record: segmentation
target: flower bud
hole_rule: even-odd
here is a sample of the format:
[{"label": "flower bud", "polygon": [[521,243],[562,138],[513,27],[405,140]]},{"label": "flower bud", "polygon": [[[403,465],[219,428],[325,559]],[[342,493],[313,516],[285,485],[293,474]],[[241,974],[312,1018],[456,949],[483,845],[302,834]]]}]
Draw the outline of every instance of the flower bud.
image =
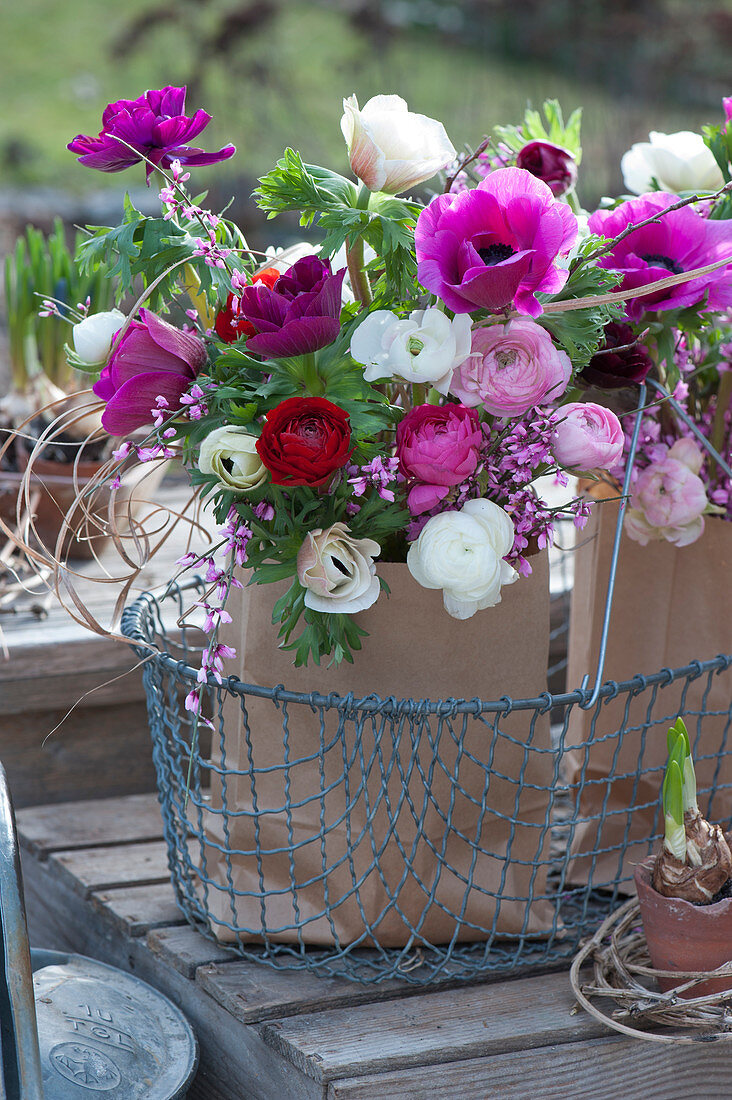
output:
[{"label": "flower bud", "polygon": [[522,148],[517,155],[516,166],[527,171],[547,184],[555,197],[561,197],[576,186],[578,175],[577,163],[574,155],[562,147],[546,141],[538,140],[529,143]]},{"label": "flower bud", "polygon": [[125,322],[125,316],[118,308],[113,310],[92,314],[73,326],[72,333],[75,352],[80,360],[89,366],[100,365],[105,362],[108,356],[113,338]]},{"label": "flower bud", "polygon": [[615,413],[605,407],[589,402],[574,402],[560,407],[554,415],[555,427],[552,439],[552,453],[557,463],[564,467],[578,470],[609,469],[619,463],[623,455],[624,437],[621,425]]},{"label": "flower bud", "polygon": [[347,143],[352,171],[370,191],[400,194],[432,177],[455,159],[456,152],[441,123],[424,115],[409,112],[406,102],[397,95],[381,95],[373,97],[360,109],[355,95],[343,100],[344,112],[341,121],[341,128]]}]

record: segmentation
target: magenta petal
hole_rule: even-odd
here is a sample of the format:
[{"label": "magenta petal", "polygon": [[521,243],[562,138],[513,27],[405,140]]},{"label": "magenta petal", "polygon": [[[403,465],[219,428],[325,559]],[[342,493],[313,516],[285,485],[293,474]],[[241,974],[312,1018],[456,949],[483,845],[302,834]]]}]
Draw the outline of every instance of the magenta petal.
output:
[{"label": "magenta petal", "polygon": [[530,269],[533,252],[523,252],[493,266],[480,269],[473,268],[463,279],[459,286],[459,292],[476,306],[492,310],[502,309],[512,302],[518,288]]},{"label": "magenta petal", "polygon": [[182,360],[189,365],[194,374],[199,373],[206,360],[206,351],[204,343],[197,337],[189,333],[185,333],[166,322],[155,314],[145,309],[140,309],[140,318],[147,328],[150,335],[157,345],[165,351]]},{"label": "magenta petal", "polygon": [[114,394],[115,390],[115,386],[112,380],[109,366],[105,366],[99,378],[92,387],[93,393],[104,401],[108,401]]},{"label": "magenta petal", "polygon": [[329,317],[309,317],[290,321],[277,331],[258,334],[249,338],[247,342],[247,350],[271,358],[282,358],[311,353],[334,342],[340,330],[340,321]]},{"label": "magenta petal", "polygon": [[102,425],[111,435],[121,436],[152,422],[153,418],[152,410],[155,406],[157,395],[165,397],[171,409],[175,410],[179,404],[180,398],[186,391],[191,381],[190,377],[165,373],[149,373],[131,378],[118,388],[108,402],[102,417]]},{"label": "magenta petal", "polygon": [[446,486],[418,484],[409,491],[407,502],[410,513],[417,515],[432,509],[443,499],[448,495],[450,489]]}]

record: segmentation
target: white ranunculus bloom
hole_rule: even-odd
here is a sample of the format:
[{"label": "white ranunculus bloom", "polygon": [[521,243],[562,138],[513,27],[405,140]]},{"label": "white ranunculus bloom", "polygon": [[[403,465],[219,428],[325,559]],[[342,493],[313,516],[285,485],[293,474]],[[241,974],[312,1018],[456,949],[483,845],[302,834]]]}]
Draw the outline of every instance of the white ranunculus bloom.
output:
[{"label": "white ranunculus bloom", "polygon": [[80,360],[90,366],[104,363],[108,357],[113,337],[125,322],[126,317],[118,308],[88,316],[73,326],[72,333],[75,352]]},{"label": "white ranunculus bloom", "polygon": [[298,553],[297,564],[298,579],[306,590],[304,601],[307,607],[321,612],[352,614],[370,607],[379,596],[380,586],[374,559],[380,552],[380,545],[371,539],[354,539],[345,523],[336,522],[330,528],[313,530],[307,534]]},{"label": "white ranunculus bloom", "polygon": [[250,434],[243,427],[223,426],[212,431],[202,442],[199,455],[199,469],[205,474],[215,474],[221,483],[230,489],[239,492],[246,492],[258,488],[268,480],[269,475],[256,450],[256,437]]},{"label": "white ranunculus bloom", "polygon": [[513,523],[505,510],[493,502],[481,498],[468,501],[459,512],[445,512],[430,518],[417,539],[408,550],[407,564],[411,574],[420,585],[429,589],[442,589],[445,609],[453,618],[464,619],[471,617],[476,611],[493,606],[501,601],[501,585],[513,583],[518,577],[517,572],[502,559],[511,549],[514,539]]},{"label": "white ranunculus bloom", "polygon": [[621,168],[626,189],[635,194],[645,194],[654,187],[654,178],[662,191],[677,194],[681,192],[703,190],[716,191],[723,185],[724,181],[719,167],[700,134],[686,131],[669,134],[650,132],[649,142],[636,143],[622,157]]},{"label": "white ranunculus bloom", "polygon": [[355,331],[351,343],[351,355],[357,362],[365,364],[364,377],[368,382],[394,377],[409,383],[428,383],[443,394],[447,394],[455,368],[465,361],[471,350],[471,320],[469,314],[461,314],[451,320],[438,308],[412,311],[408,318],[400,319],[393,311],[377,310],[368,315]]},{"label": "white ranunculus bloom", "polygon": [[456,152],[441,123],[424,115],[412,113],[403,99],[395,95],[379,95],[372,98],[359,110],[356,95],[343,100],[344,112],[341,121],[341,128],[347,143],[352,170],[370,191],[400,194],[428,179],[454,161]]}]

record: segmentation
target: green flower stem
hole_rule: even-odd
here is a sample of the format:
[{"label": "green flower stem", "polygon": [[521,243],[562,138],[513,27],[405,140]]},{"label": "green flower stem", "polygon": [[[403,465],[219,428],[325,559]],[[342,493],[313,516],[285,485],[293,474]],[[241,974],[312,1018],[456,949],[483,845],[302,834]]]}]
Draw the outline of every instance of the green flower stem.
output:
[{"label": "green flower stem", "polygon": [[426,398],[426,403],[433,405],[439,405],[441,400],[441,394],[433,387],[431,386]]},{"label": "green flower stem", "polygon": [[564,196],[568,205],[574,214],[578,215],[582,213],[582,209],[574,189],[572,189]]},{"label": "green flower stem", "polygon": [[[372,295],[368,277],[364,268],[364,241],[360,235],[353,244],[346,243],[346,256],[350,282],[355,298],[363,307],[367,307],[372,301]],[[371,192],[362,184],[359,190],[356,203],[356,209],[367,210]]]},{"label": "green flower stem", "polygon": [[302,368],[302,372],[301,376],[303,387],[310,396],[322,396],[324,392],[324,383],[318,372],[315,354],[311,353],[298,357]]}]

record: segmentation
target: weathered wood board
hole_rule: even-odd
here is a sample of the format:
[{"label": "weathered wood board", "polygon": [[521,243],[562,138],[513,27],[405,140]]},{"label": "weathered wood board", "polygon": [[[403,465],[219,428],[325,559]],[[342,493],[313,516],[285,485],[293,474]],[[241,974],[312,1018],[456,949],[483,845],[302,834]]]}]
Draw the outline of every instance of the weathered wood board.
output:
[{"label": "weathered wood board", "polygon": [[35,944],[89,954],[135,973],[173,999],[190,1018],[201,1044],[201,1066],[190,1094],[192,1100],[434,1100],[566,1100],[698,1100],[727,1095],[732,1067],[732,1043],[668,1047],[621,1038],[575,1008],[565,972],[422,991],[401,981],[368,986],[245,962],[183,923],[165,874],[165,853],[153,798],[137,798],[25,809],[19,813],[27,904]]}]

